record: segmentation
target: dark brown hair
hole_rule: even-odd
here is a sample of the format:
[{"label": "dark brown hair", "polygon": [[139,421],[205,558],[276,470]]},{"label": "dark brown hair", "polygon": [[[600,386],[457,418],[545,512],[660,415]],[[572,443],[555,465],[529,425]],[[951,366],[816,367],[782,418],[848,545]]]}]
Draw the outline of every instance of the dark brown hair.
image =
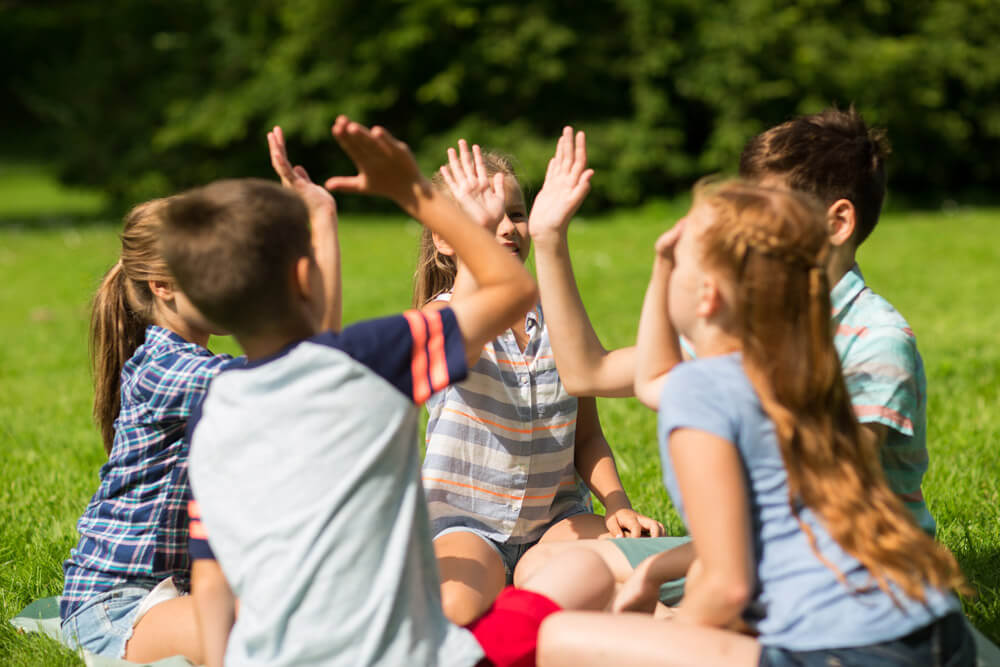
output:
[{"label": "dark brown hair", "polygon": [[739,173],[743,179],[758,180],[770,175],[784,178],[787,186],[817,196],[827,208],[840,198],[850,200],[855,207],[857,227],[854,234],[855,247],[859,246],[871,233],[878,221],[886,189],[885,162],[891,150],[883,130],[868,127],[861,115],[852,107],[845,111],[830,109],[811,115],[800,116],[757,135],[748,142],[740,156]]},{"label": "dark brown hair", "polygon": [[123,366],[144,341],[146,327],[153,323],[154,299],[148,281],[170,281],[171,277],[165,261],[158,251],[157,244],[161,229],[162,215],[168,199],[156,199],[136,206],[126,215],[122,232],[120,258],[106,273],[93,299],[90,326],[90,353],[94,386],[93,417],[100,431],[105,451],[110,454],[114,435],[114,422],[120,411],[120,378]]},{"label": "dark brown hair", "polygon": [[824,267],[829,242],[824,210],[809,196],[792,191],[763,189],[736,182],[697,188],[695,203],[713,208],[713,220],[700,235],[702,258],[734,291],[734,323],[742,342],[743,365],[767,414],[773,421],[787,475],[790,507],[817,556],[845,582],[843,575],[819,554],[813,532],[799,517],[803,505],[814,511],[835,541],[867,568],[880,588],[893,596],[887,582],[892,581],[911,598],[924,601],[924,586],[966,589],[964,580],[952,554],[922,531],[886,481],[874,440],[863,437],[850,401],[833,341],[829,287]]},{"label": "dark brown hair", "polygon": [[[417,266],[414,276],[414,285],[413,304],[415,308],[421,308],[440,294],[448,291],[453,287],[457,271],[456,257],[440,253],[435,246],[432,233],[428,228],[424,227],[421,235]],[[485,151],[483,157],[488,176],[492,177],[498,172],[517,179],[512,159],[503,153],[492,151]],[[431,180],[434,187],[451,198],[451,193],[441,178],[440,172],[435,172]]]},{"label": "dark brown hair", "polygon": [[295,261],[311,254],[307,207],[297,194],[274,183],[256,179],[218,181],[174,197],[165,210],[161,250],[180,288],[207,319],[235,334],[251,335],[263,330],[279,328],[291,312],[288,289]]}]

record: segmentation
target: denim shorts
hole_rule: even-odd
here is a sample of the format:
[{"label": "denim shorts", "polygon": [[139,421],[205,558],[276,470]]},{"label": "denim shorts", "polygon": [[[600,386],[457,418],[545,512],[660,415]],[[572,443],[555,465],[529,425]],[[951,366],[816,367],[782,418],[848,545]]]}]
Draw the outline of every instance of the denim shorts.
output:
[{"label": "denim shorts", "polygon": [[142,602],[158,582],[154,580],[141,580],[120,584],[87,600],[61,623],[62,642],[71,648],[81,648],[97,655],[122,659],[125,654],[126,643],[132,636],[135,618]]},{"label": "denim shorts", "polygon": [[758,667],[976,667],[975,642],[963,616],[956,611],[938,620],[901,638],[882,643],[858,647],[807,651],[792,651],[772,646],[763,646]]},{"label": "denim shorts", "polygon": [[[470,532],[481,538],[495,550],[500,557],[505,569],[506,581],[508,585],[512,584],[514,570],[518,562],[527,550],[539,542],[536,540],[520,544],[514,544],[499,542],[491,538],[483,531],[471,526],[455,525],[442,530],[435,535],[434,540],[449,533],[462,532]],[[561,513],[546,526],[546,530],[562,520],[581,514],[588,514],[592,512],[580,505]]]}]

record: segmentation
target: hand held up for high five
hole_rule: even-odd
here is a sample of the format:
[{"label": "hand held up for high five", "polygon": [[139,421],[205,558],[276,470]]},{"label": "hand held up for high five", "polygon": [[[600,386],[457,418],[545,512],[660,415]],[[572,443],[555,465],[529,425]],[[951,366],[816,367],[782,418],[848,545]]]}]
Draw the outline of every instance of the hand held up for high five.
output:
[{"label": "hand held up for high five", "polygon": [[566,126],[558,141],[556,152],[548,165],[544,183],[533,203],[529,218],[529,234],[536,243],[544,243],[557,240],[564,235],[568,222],[579,207],[590,190],[590,180],[595,170],[587,168],[586,140],[583,131],[574,133],[572,127]]},{"label": "hand held up for high five", "polygon": [[471,153],[467,142],[463,139],[458,139],[459,150],[457,154],[454,148],[448,148],[448,164],[440,167],[439,173],[455,200],[476,223],[492,231],[496,229],[505,214],[504,174],[499,172],[490,179],[479,145],[473,145]]},{"label": "hand held up for high five", "polygon": [[370,129],[342,115],[336,119],[331,133],[354,163],[359,173],[354,176],[338,176],[327,179],[325,186],[329,190],[386,197],[393,200],[412,215],[417,205],[418,194],[428,192],[431,184],[423,177],[407,144],[396,139],[383,127],[375,126]]},{"label": "hand held up for high five", "polygon": [[293,167],[288,159],[285,141],[281,127],[276,126],[267,135],[271,164],[284,186],[294,190],[301,196],[308,208],[311,220],[315,224],[321,216],[336,223],[336,203],[331,194],[321,186],[313,182],[304,167],[298,165]]}]

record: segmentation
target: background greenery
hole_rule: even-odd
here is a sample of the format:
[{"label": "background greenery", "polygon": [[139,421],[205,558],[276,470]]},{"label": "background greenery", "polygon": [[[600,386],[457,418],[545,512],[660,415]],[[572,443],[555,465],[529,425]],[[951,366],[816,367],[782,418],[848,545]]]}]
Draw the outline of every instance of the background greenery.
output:
[{"label": "background greenery", "polygon": [[631,204],[681,191],[707,172],[733,170],[741,146],[752,135],[795,114],[855,103],[871,121],[887,127],[895,149],[889,178],[897,195],[933,202],[989,195],[1000,174],[1000,3],[996,0],[717,0],[589,0],[482,1],[426,0],[103,0],[99,2],[0,0],[0,74],[10,101],[0,107],[2,148],[54,161],[66,182],[99,185],[120,205],[224,176],[268,174],[261,150],[266,130],[278,122],[287,129],[294,152],[323,174],[348,168],[341,153],[331,148],[328,128],[338,112],[383,125],[411,142],[426,168],[440,163],[444,147],[462,136],[517,154],[530,183],[538,181],[558,130],[568,122],[588,131],[596,178],[588,207]]},{"label": "background greenery", "polygon": [[[75,523],[98,484],[97,472],[106,459],[90,415],[91,394],[86,343],[88,301],[103,272],[118,257],[117,223],[13,216],[25,221],[0,227],[0,293],[0,461],[0,664],[80,664],[72,654],[40,636],[18,636],[6,622],[32,600],[62,592],[62,563],[77,540]],[[1000,280],[1000,209],[955,209],[948,213],[898,213],[887,215],[860,253],[867,280],[903,312],[918,335],[929,381],[929,449],[932,463],[923,487],[939,528],[939,538],[952,549],[980,596],[965,603],[971,621],[995,641],[1000,641],[1000,454],[1000,350],[995,343],[1000,317],[993,295]],[[658,202],[600,217],[584,216],[574,221],[570,236],[579,283],[593,321],[606,344],[617,347],[634,341],[639,310],[648,275],[653,240],[685,211],[686,202]],[[361,199],[341,197],[345,318],[347,322],[394,312],[408,306],[418,235],[417,224],[400,218],[354,215]],[[627,488],[637,508],[662,520],[674,534],[683,527],[662,486],[655,437],[655,415],[632,399],[600,400],[601,419]],[[49,193],[66,216],[76,205],[87,211],[87,193],[66,193],[40,180],[29,187]],[[214,351],[237,351],[231,340],[212,339]],[[5,209],[6,189],[0,181],[0,218],[11,217]]]}]

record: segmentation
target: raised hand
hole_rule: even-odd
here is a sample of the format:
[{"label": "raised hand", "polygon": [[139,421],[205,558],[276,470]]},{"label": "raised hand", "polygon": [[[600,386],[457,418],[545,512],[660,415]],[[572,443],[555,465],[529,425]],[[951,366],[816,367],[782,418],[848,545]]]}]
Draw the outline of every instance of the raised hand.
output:
[{"label": "raised hand", "polygon": [[504,174],[497,172],[490,180],[479,145],[473,145],[471,152],[465,139],[458,139],[459,150],[456,154],[454,147],[447,150],[449,163],[440,168],[439,173],[455,199],[467,214],[478,224],[494,232],[505,213]]},{"label": "raised hand", "polygon": [[396,139],[383,127],[375,126],[370,129],[342,115],[336,119],[331,131],[334,137],[355,164],[359,174],[352,176],[341,176],[328,178],[324,186],[329,190],[388,197],[408,211],[415,205],[417,190],[429,190],[429,182],[423,177],[407,144]]},{"label": "raised hand", "polygon": [[280,178],[283,186],[293,189],[302,197],[307,206],[311,220],[320,215],[336,217],[336,202],[330,193],[322,187],[312,181],[304,167],[300,166],[293,167],[288,159],[284,136],[280,127],[276,126],[267,135],[270,157],[272,166]]},{"label": "raised hand", "polygon": [[655,252],[658,259],[666,261],[672,266],[674,259],[674,251],[677,244],[686,225],[686,218],[682,219],[658,238],[654,245]]},{"label": "raised hand", "polygon": [[529,217],[529,235],[535,240],[545,241],[548,237],[558,237],[564,234],[569,221],[590,190],[590,181],[594,171],[586,167],[587,160],[585,134],[581,131],[574,134],[572,127],[566,126],[558,141],[554,157],[549,161],[543,186],[535,198]]}]

